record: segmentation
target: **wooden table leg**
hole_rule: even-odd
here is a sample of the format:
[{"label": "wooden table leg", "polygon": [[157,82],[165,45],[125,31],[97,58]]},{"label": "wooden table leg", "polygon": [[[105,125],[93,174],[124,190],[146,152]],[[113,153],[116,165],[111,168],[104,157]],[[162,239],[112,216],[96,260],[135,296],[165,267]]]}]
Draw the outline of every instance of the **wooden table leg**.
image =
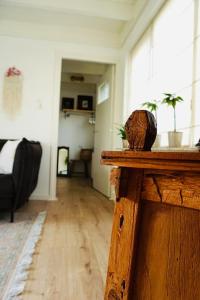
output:
[{"label": "wooden table leg", "polygon": [[105,295],[105,300],[129,300],[130,290],[131,292],[132,273],[134,262],[137,233],[137,225],[139,217],[139,206],[143,176],[143,170],[139,169],[128,169],[124,168],[120,170],[119,182],[117,189],[118,192],[114,215],[110,252],[106,286]]}]

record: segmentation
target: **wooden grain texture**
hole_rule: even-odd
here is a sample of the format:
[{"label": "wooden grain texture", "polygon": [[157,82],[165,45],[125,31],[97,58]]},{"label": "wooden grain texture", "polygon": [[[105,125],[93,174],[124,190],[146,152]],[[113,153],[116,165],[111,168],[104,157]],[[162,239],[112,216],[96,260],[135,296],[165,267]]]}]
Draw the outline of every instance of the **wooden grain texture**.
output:
[{"label": "wooden grain texture", "polygon": [[138,152],[132,151],[102,151],[102,158],[101,163],[107,165],[111,165],[120,167],[133,168],[149,169],[162,170],[172,170],[187,171],[200,172],[200,152],[152,152],[146,151],[148,152],[142,151]]},{"label": "wooden grain texture", "polygon": [[129,170],[127,196],[126,198],[120,198],[120,201],[116,203],[114,215],[113,227],[112,231],[111,246],[109,258],[109,262],[106,286],[105,300],[115,300],[128,299],[129,295],[131,281],[132,271],[132,267],[134,263],[132,254],[134,250],[135,244],[135,239],[132,237],[136,237],[137,223],[139,208],[139,203],[140,195],[143,173],[141,170]]},{"label": "wooden grain texture", "polygon": [[109,200],[91,188],[87,179],[83,178],[59,178],[58,183],[58,201],[30,201],[24,209],[28,211],[36,211],[47,210],[47,218],[43,230],[41,239],[37,246],[34,256],[25,290],[20,299],[27,300],[99,300],[104,298],[104,289],[106,278],[108,255],[112,222],[113,208],[113,202]]},{"label": "wooden grain texture", "polygon": [[143,202],[142,211],[139,233],[139,237],[136,260],[134,279],[134,286],[130,300],[200,300],[200,287],[199,283],[200,275],[200,213],[194,210],[183,208],[175,207],[158,203]]},{"label": "wooden grain texture", "polygon": [[155,140],[157,132],[157,126],[156,121],[153,114],[150,112],[146,110],[135,110],[130,116],[127,121],[125,125],[126,136],[129,143],[130,150],[131,149],[137,151],[150,151],[153,144]]},{"label": "wooden grain texture", "polygon": [[168,172],[164,171],[160,172],[156,172],[151,170],[146,170],[143,183],[142,195],[142,199],[147,200],[161,202],[173,205],[176,205],[190,208],[199,209],[200,211],[200,174],[194,174],[190,172]]},{"label": "wooden grain texture", "polygon": [[[114,218],[108,270],[105,300],[200,300],[200,289],[199,285],[200,273],[200,210],[200,195],[199,191],[200,183],[200,153],[173,152],[159,152],[103,151],[102,156],[102,164],[112,165],[128,169],[130,174],[141,171],[144,175],[142,181],[142,190],[134,176],[128,176],[128,191],[126,198],[120,198],[116,205]],[[137,194],[137,203],[131,202],[132,195]]]},{"label": "wooden grain texture", "polygon": [[129,173],[127,168],[113,168],[111,171],[110,179],[111,185],[114,185],[115,189],[116,201],[119,201],[121,197],[125,197],[127,196],[128,186],[128,179]]},{"label": "wooden grain texture", "polygon": [[183,152],[179,151],[175,152],[169,152],[165,151],[161,152],[141,151],[136,152],[138,151],[124,150],[126,151],[103,151],[102,154],[102,158],[104,159],[117,160],[131,161],[135,159],[145,159],[152,160],[157,159],[155,160],[160,160],[189,161],[200,161],[200,152],[196,152],[196,151],[192,152],[186,151],[188,152]]}]

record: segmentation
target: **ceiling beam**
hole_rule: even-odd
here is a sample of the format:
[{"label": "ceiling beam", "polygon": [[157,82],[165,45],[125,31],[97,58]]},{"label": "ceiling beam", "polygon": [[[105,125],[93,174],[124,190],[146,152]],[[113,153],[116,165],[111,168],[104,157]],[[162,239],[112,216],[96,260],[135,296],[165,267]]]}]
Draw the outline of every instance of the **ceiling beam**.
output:
[{"label": "ceiling beam", "polygon": [[129,21],[132,17],[134,13],[134,5],[127,3],[117,2],[102,0],[101,1],[97,0],[55,0],[1,0],[1,4],[8,6],[16,6],[34,8],[38,8],[42,9],[58,11],[70,13],[75,13],[81,15],[100,17],[105,18],[125,21]]}]

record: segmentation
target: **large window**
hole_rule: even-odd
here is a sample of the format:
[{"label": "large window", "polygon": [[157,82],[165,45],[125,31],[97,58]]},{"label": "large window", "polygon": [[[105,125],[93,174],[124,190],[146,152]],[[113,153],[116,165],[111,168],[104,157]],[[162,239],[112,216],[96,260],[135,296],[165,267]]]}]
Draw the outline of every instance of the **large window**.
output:
[{"label": "large window", "polygon": [[[148,29],[144,34],[132,52],[131,96],[128,109],[130,113],[135,109],[141,108],[141,104],[146,101],[157,100],[164,98],[163,93],[174,93],[182,97],[185,101],[177,105],[177,130],[183,131],[184,135],[183,142],[184,145],[191,145],[195,143],[200,136],[200,39],[200,23],[198,20],[200,16],[199,0],[168,0],[165,5],[156,17]],[[168,130],[173,130],[173,110],[161,104],[158,113],[158,132],[163,134],[163,145],[167,144],[166,134]]]}]

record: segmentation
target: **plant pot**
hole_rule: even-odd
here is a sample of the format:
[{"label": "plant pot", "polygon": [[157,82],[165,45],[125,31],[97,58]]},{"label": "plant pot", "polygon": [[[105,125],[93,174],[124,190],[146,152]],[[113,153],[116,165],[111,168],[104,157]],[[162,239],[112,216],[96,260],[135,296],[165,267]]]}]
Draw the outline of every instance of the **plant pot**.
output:
[{"label": "plant pot", "polygon": [[122,139],[122,143],[123,149],[128,149],[129,148],[129,144],[128,140],[124,139]]},{"label": "plant pot", "polygon": [[176,148],[181,147],[182,143],[182,132],[177,132],[171,131],[173,132],[168,132],[168,143],[169,147],[174,147]]},{"label": "plant pot", "polygon": [[157,134],[154,144],[153,143],[153,148],[159,148],[161,145],[161,135],[159,134]]}]

